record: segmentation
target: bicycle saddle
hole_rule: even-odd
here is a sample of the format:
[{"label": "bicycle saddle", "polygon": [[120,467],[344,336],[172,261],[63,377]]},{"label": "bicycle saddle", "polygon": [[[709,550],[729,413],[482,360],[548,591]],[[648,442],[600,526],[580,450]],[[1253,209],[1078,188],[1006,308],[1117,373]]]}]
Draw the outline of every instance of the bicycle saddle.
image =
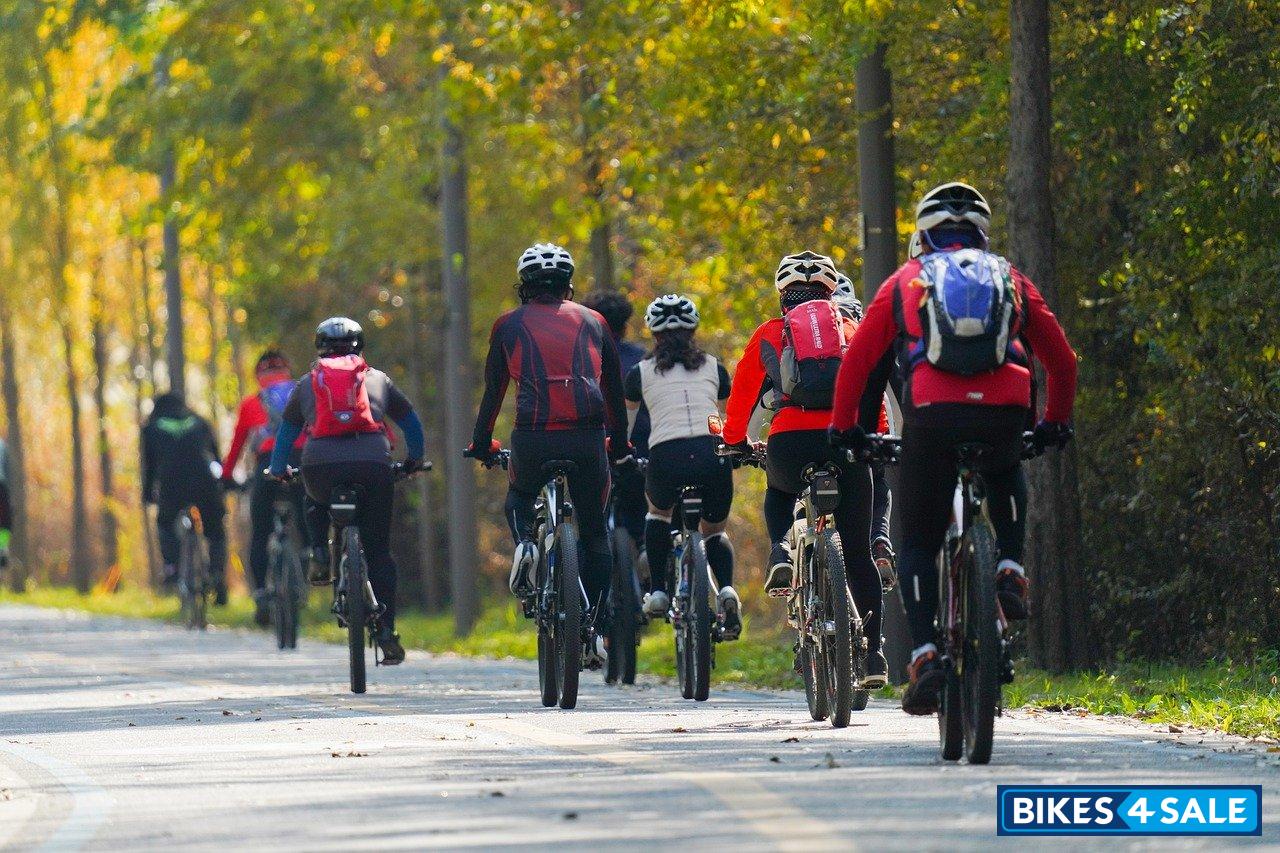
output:
[{"label": "bicycle saddle", "polygon": [[569,475],[577,471],[578,467],[576,463],[568,460],[549,460],[542,465],[541,470],[542,476],[547,479],[564,475]]},{"label": "bicycle saddle", "polygon": [[955,449],[957,460],[961,466],[971,468],[982,465],[995,451],[990,445],[982,443],[963,443],[957,445]]},{"label": "bicycle saddle", "polygon": [[330,515],[333,523],[340,527],[348,526],[354,522],[358,511],[361,489],[351,486],[337,486],[330,493]]}]

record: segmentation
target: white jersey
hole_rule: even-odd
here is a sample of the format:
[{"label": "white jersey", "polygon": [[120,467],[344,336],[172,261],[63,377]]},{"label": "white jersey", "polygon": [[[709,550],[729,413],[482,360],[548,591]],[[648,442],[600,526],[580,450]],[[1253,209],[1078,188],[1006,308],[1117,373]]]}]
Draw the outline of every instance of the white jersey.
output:
[{"label": "white jersey", "polygon": [[652,447],[666,441],[709,435],[707,417],[719,413],[718,403],[721,398],[723,369],[716,358],[708,355],[703,364],[694,371],[678,364],[663,373],[658,373],[653,357],[643,359],[635,369],[639,370],[642,400],[649,413],[651,426],[648,446]]}]

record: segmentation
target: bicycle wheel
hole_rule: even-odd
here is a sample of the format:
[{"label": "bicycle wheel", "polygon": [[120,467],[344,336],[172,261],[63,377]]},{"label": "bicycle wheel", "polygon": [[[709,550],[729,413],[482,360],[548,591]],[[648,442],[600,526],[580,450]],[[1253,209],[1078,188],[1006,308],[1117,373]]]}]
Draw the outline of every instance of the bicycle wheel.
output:
[{"label": "bicycle wheel", "polygon": [[990,760],[993,743],[994,721],[1000,698],[1000,638],[996,610],[995,570],[997,553],[993,533],[985,519],[974,525],[968,532],[969,559],[968,570],[964,579],[964,666],[961,672],[962,705],[967,756],[970,764],[987,764]]},{"label": "bicycle wheel", "polygon": [[610,594],[610,642],[605,682],[612,684],[620,681],[624,684],[635,684],[636,669],[639,601],[635,578],[635,546],[630,536],[625,530],[615,529],[613,537],[614,566]]},{"label": "bicycle wheel", "polygon": [[270,617],[278,648],[282,650],[288,648],[287,625],[287,612],[289,607],[286,601],[287,591],[287,583],[285,576],[283,550],[280,543],[273,537],[269,544],[270,562],[268,575],[270,586],[268,590]]},{"label": "bicycle wheel", "polygon": [[689,575],[689,605],[684,623],[691,696],[695,701],[706,701],[709,695],[710,674],[712,663],[712,629],[714,617],[710,602],[711,589],[704,543],[701,534],[695,531],[690,534],[685,553]]},{"label": "bicycle wheel", "polygon": [[820,560],[814,575],[815,583],[819,584],[824,617],[830,626],[823,631],[824,655],[827,670],[827,690],[831,724],[837,728],[848,727],[855,691],[855,677],[853,661],[851,602],[841,544],[837,532],[825,531],[820,547],[815,552],[815,559]]},{"label": "bicycle wheel", "polygon": [[366,666],[365,649],[366,627],[369,617],[368,602],[365,595],[365,565],[362,557],[358,530],[353,524],[343,531],[342,577],[345,578],[344,599],[349,652],[350,688],[353,693],[362,694],[366,691]]},{"label": "bicycle wheel", "polygon": [[799,654],[805,688],[807,704],[811,717],[815,721],[825,721],[829,716],[828,691],[826,676],[826,667],[820,654],[810,640],[802,635]]},{"label": "bicycle wheel", "polygon": [[559,555],[557,580],[559,607],[562,616],[557,626],[556,639],[557,676],[560,682],[559,706],[563,709],[571,709],[576,706],[583,645],[582,638],[583,603],[579,580],[579,568],[577,543],[573,528],[567,523],[562,523],[556,538]]},{"label": "bicycle wheel", "polygon": [[[540,697],[543,707],[554,707],[559,701],[559,684],[556,675],[556,648],[555,637],[549,621],[558,611],[557,596],[549,578],[551,554],[544,552],[540,555],[536,570],[538,638],[537,642]],[[545,542],[545,528],[539,527],[536,541]]]},{"label": "bicycle wheel", "polygon": [[[964,750],[964,730],[961,706],[961,694],[958,669],[963,668],[963,650],[958,650],[961,656],[958,660],[945,659],[946,675],[938,713],[938,722],[941,753],[944,760],[957,761],[962,757]],[[943,634],[942,641],[946,646],[949,632],[947,609],[952,593],[952,579],[945,550],[938,555],[938,569],[941,580],[938,623]]]},{"label": "bicycle wheel", "polygon": [[283,642],[280,648],[297,649],[301,612],[308,586],[302,577],[301,558],[296,548],[286,542],[281,554],[283,587],[281,601],[282,619],[284,630],[277,632]]}]

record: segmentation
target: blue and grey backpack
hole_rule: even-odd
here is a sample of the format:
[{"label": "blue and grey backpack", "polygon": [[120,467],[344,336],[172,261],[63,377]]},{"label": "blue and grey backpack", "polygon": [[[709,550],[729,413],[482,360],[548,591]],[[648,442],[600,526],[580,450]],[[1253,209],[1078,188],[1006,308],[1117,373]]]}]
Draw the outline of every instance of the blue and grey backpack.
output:
[{"label": "blue and grey backpack", "polygon": [[918,357],[942,370],[963,375],[972,375],[996,369],[1005,363],[1015,338],[1014,329],[1018,301],[1010,265],[1003,257],[976,248],[931,253],[922,258],[919,278],[926,288],[926,295],[920,306],[922,338]]}]

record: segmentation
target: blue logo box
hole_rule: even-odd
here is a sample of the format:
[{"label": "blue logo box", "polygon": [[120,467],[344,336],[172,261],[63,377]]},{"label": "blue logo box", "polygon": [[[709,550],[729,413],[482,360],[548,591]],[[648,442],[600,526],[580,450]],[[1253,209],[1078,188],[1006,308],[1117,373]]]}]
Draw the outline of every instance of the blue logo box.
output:
[{"label": "blue logo box", "polygon": [[1141,835],[1226,836],[1260,836],[1262,831],[1261,786],[1239,785],[1184,786],[1179,785],[1113,786],[1054,785],[999,785],[997,789],[997,835]]}]

